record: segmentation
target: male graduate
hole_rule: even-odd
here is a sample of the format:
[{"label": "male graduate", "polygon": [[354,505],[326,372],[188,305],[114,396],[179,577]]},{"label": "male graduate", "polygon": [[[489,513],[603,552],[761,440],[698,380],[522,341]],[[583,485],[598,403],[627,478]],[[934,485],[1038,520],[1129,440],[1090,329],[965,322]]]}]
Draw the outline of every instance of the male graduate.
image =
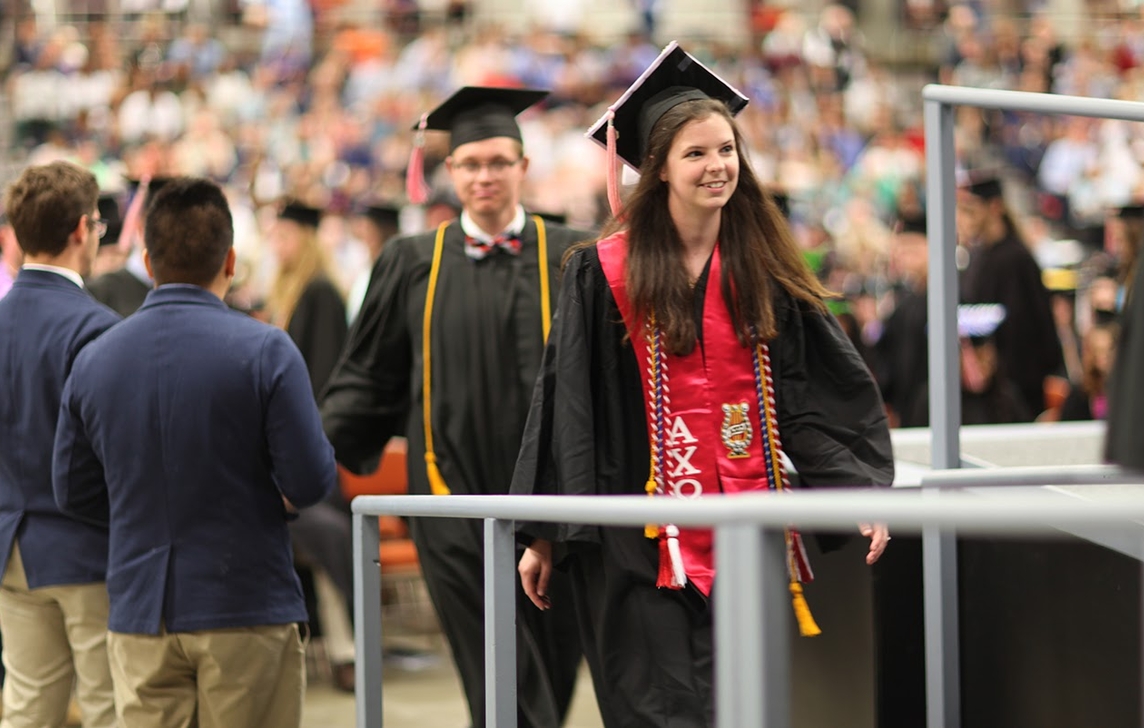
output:
[{"label": "male graduate", "polygon": [[1007,316],[996,333],[996,344],[1001,372],[1013,381],[1020,392],[1022,402],[1031,419],[1045,410],[1044,381],[1049,375],[1056,374],[1063,364],[1062,352],[1051,310],[1049,295],[1042,281],[1042,272],[1018,232],[1003,200],[1001,180],[983,173],[976,173],[957,193],[959,236],[970,249],[970,261],[961,281],[961,302],[968,304],[1002,304]]},{"label": "male graduate", "polygon": [[84,289],[82,276],[89,272],[105,227],[97,209],[98,185],[93,174],[65,161],[27,168],[8,190],[6,209],[25,258],[11,291],[0,302],[0,525],[0,621],[7,674],[3,692],[3,728],[56,728],[64,725],[73,684],[85,726],[110,728],[117,725],[106,645],[108,598],[104,582],[108,555],[107,527],[70,516],[58,509],[52,493],[52,449],[62,389],[79,351],[119,321],[119,316],[94,300]]},{"label": "male graduate", "polygon": [[[460,219],[441,224],[434,232],[391,240],[383,249],[343,358],[330,379],[322,407],[323,421],[340,463],[361,474],[375,468],[388,439],[401,434],[409,439],[409,491],[415,494],[507,494],[556,298],[561,257],[569,246],[590,236],[527,215],[519,200],[528,165],[515,115],[547,96],[544,91],[465,87],[424,118],[420,128],[450,132],[449,155],[445,162],[463,207]],[[411,526],[428,589],[451,648],[465,691],[474,728],[484,726],[483,551],[482,523],[472,520],[414,519]],[[571,599],[562,599],[557,582],[553,609],[543,613],[531,607],[518,610],[518,689],[520,726],[538,728],[561,725],[569,705],[580,656]]]},{"label": "male graduate", "polygon": [[176,179],[155,195],[146,212],[144,261],[157,286],[136,313],[79,354],[62,395],[54,450],[53,485],[56,502],[66,511],[110,525],[107,590],[110,600],[108,647],[120,728],[181,728],[187,725],[286,728],[300,726],[305,679],[304,649],[298,625],[307,617],[286,524],[291,510],[320,502],[337,483],[332,449],[325,439],[304,360],[285,332],[228,308],[222,300],[234,275],[233,223],[222,189],[207,179]]}]

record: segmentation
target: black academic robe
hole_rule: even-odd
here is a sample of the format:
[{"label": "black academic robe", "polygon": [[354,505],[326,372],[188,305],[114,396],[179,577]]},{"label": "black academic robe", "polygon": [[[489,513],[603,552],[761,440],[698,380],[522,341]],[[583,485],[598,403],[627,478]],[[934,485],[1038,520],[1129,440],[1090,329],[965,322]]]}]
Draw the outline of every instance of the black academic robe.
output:
[{"label": "black academic robe", "polygon": [[893,312],[884,324],[883,332],[875,347],[876,374],[881,393],[887,405],[902,419],[928,381],[927,297],[924,291],[909,291],[900,297]]},{"label": "black academic robe", "polygon": [[[517,257],[500,250],[477,262],[464,253],[464,235],[456,221],[447,228],[432,321],[432,419],[434,446],[441,475],[454,494],[507,494],[543,349],[537,228],[530,216],[522,235],[522,251]],[[422,376],[423,317],[436,232],[429,232],[388,242],[377,262],[362,309],[352,328],[345,354],[332,374],[322,404],[323,421],[340,463],[356,472],[371,472],[390,437],[408,437],[409,491],[415,494],[430,494],[424,459]],[[484,726],[483,588],[483,531],[478,520],[411,519],[411,533],[417,546],[426,583],[450,645],[467,696],[473,727]],[[518,614],[518,691],[521,727],[560,725],[570,702],[580,655],[570,600],[562,605],[557,595],[554,609],[542,614],[530,605]],[[590,235],[548,223],[547,236],[551,306],[555,307],[563,253],[573,244]],[[558,578],[553,585],[559,596],[563,580]],[[527,603],[518,584],[518,600]]]},{"label": "black academic robe", "polygon": [[984,245],[973,251],[962,282],[962,302],[971,304],[984,303],[999,303],[1005,306],[1006,318],[996,331],[995,339],[1002,371],[1019,390],[1026,409],[1034,417],[1045,409],[1044,377],[1058,373],[1063,364],[1063,355],[1052,314],[1049,295],[1043,284],[1041,271],[1031,253],[1018,237],[1011,233],[998,242]]},{"label": "black academic robe", "polygon": [[149,283],[141,280],[125,267],[118,270],[104,274],[90,281],[86,285],[92,296],[97,300],[115,311],[124,317],[131,315],[141,307],[147,295],[154,287]]},{"label": "black academic robe", "polygon": [[315,395],[319,395],[329,378],[346,342],[348,325],[344,300],[334,284],[322,275],[310,281],[303,291],[286,328],[287,332],[301,352],[308,369]]},{"label": "black academic robe", "polygon": [[[659,556],[655,542],[644,537],[642,528],[621,528],[521,523],[521,539],[544,538],[557,542],[574,585],[583,642],[606,726],[708,726],[711,719],[711,608],[695,589],[656,590]],[[594,247],[575,252],[567,264],[558,312],[536,389],[513,484],[513,493],[596,495],[643,494],[650,464],[640,369]],[[803,487],[888,486],[893,480],[892,451],[882,400],[866,366],[833,317],[813,311],[783,295],[776,301],[780,335],[770,346],[779,424],[784,450],[798,470]]]},{"label": "black academic robe", "polygon": [[1144,265],[1137,265],[1131,294],[1123,311],[1120,336],[1117,347],[1117,356],[1110,379],[1108,390],[1109,405],[1105,457],[1110,462],[1134,469],[1144,469],[1144,378],[1141,374],[1144,370]]}]

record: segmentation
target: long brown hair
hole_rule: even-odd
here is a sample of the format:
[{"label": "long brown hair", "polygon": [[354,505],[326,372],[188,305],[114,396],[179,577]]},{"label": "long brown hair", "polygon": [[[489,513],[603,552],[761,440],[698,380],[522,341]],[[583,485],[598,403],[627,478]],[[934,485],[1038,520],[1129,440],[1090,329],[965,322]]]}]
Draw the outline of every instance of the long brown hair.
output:
[{"label": "long brown hair", "polygon": [[301,238],[298,256],[294,261],[280,262],[280,267],[271,288],[267,301],[274,324],[284,329],[288,328],[298,303],[307,286],[316,278],[324,277],[332,281],[331,268],[328,256],[320,244],[316,229],[299,225]]},{"label": "long brown hair", "polygon": [[681,356],[693,351],[697,338],[693,309],[693,294],[682,259],[682,242],[668,211],[668,185],[660,179],[671,145],[684,126],[716,114],[727,120],[733,131],[739,163],[738,186],[722,210],[719,244],[722,264],[721,291],[740,341],[746,346],[756,336],[765,341],[778,335],[774,305],[776,286],[825,313],[824,298],[830,295],[808,268],[780,210],[754,174],[745,155],[746,146],[730,112],[720,100],[704,99],[681,103],[664,114],[651,133],[638,184],[619,216],[606,224],[603,237],[626,228],[628,232],[627,292],[638,321],[652,311],[670,352]]}]

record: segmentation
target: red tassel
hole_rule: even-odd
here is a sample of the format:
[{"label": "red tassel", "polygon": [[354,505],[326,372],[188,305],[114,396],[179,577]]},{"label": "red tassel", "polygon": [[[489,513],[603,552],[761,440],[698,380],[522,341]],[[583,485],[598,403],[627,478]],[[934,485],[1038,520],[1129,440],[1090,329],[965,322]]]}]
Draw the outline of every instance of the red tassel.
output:
[{"label": "red tassel", "polygon": [[425,203],[429,197],[429,189],[424,176],[424,132],[427,121],[427,115],[423,115],[419,123],[410,156],[406,178],[406,194],[411,204],[420,205]]},{"label": "red tassel", "polygon": [[659,554],[659,568],[656,586],[659,588],[676,589],[681,588],[675,585],[672,566],[666,538],[661,534],[658,540]]},{"label": "red tassel", "polygon": [[125,214],[119,237],[117,241],[117,246],[120,251],[126,253],[130,252],[136,236],[141,226],[143,204],[148,193],[151,176],[147,175],[141,178],[131,202]]},{"label": "red tassel", "polygon": [[617,134],[614,124],[614,112],[609,108],[606,135],[607,165],[607,196],[611,212],[614,217],[618,218],[621,208],[619,189],[619,161],[616,150]]}]

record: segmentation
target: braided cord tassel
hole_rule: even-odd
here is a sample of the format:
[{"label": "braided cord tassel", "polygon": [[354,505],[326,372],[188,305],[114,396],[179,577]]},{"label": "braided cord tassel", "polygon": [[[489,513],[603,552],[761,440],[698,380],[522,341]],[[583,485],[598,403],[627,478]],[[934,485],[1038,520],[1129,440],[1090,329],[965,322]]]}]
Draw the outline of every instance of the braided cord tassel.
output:
[{"label": "braided cord tassel", "polygon": [[[649,316],[647,327],[648,356],[647,361],[647,385],[651,394],[654,434],[650,449],[650,460],[649,477],[644,487],[649,498],[658,492],[662,492],[664,452],[664,427],[661,336],[656,325],[653,311]],[[645,527],[645,537],[652,539],[660,537],[660,526],[648,523]]]},{"label": "braided cord tassel", "polygon": [[[781,463],[781,444],[777,426],[773,379],[768,345],[755,336],[754,372],[761,424],[764,429],[764,454],[768,477],[768,488],[777,491],[788,490],[790,486],[787,474]],[[802,582],[813,580],[798,531],[788,527],[784,532],[789,578],[789,588],[792,598],[792,606],[801,635],[809,637],[821,634],[821,630],[815,622],[803,592]]]}]

